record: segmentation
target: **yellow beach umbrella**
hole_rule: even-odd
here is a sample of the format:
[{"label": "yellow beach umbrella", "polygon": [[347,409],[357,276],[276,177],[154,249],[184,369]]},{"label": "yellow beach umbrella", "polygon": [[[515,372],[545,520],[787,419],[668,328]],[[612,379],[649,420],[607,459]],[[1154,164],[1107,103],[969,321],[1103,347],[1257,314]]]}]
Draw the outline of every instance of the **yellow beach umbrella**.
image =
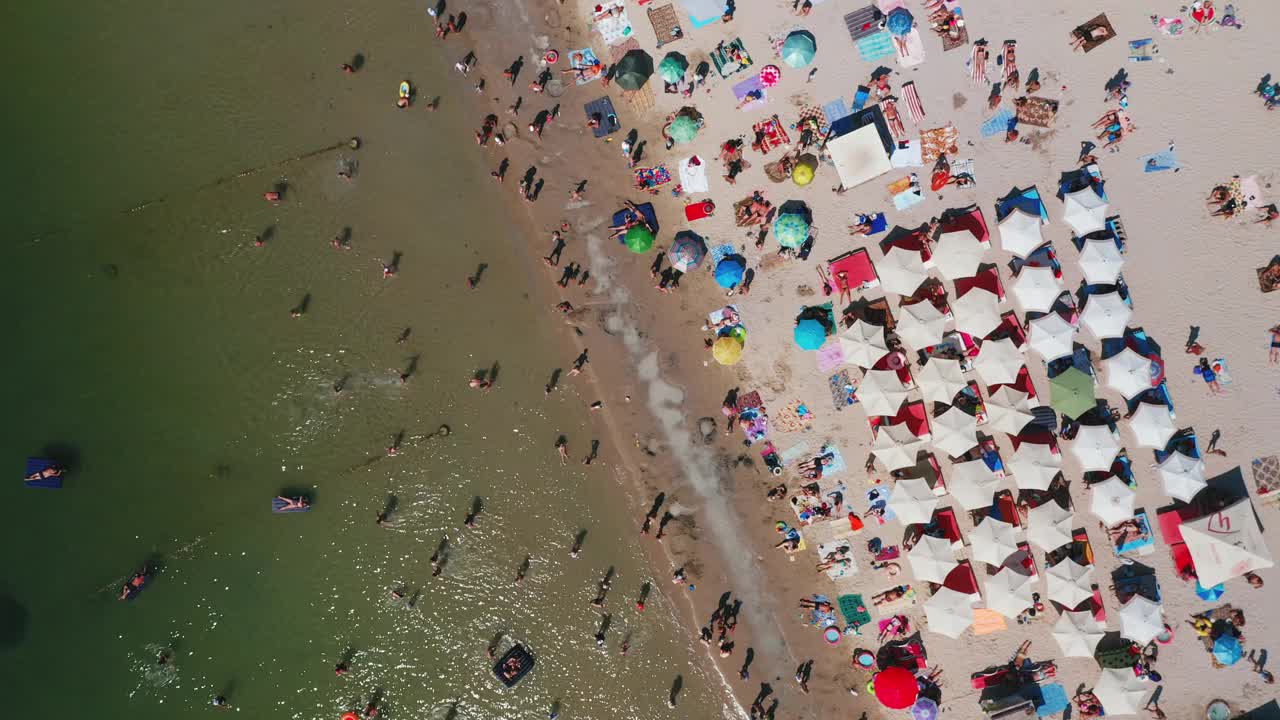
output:
[{"label": "yellow beach umbrella", "polygon": [[729,366],[733,365],[740,361],[743,353],[744,345],[742,341],[732,336],[724,336],[717,339],[712,347],[713,356],[718,363],[722,365]]}]

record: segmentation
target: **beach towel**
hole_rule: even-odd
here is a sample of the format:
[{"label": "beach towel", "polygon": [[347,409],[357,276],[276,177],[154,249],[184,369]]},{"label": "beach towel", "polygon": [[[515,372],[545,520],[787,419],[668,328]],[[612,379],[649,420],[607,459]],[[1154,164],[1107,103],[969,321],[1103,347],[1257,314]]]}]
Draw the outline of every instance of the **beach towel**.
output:
[{"label": "beach towel", "polygon": [[842,472],[847,471],[848,467],[838,447],[834,445],[824,445],[821,454],[830,454],[832,457],[831,461],[823,470],[823,478],[824,480]]},{"label": "beach towel", "polygon": [[820,561],[825,560],[828,554],[833,552],[838,553],[843,548],[847,548],[846,552],[836,557],[848,560],[847,565],[837,564],[824,571],[827,577],[834,581],[847,577],[855,576],[858,572],[858,568],[853,549],[853,543],[844,537],[818,545],[817,553]]},{"label": "beach towel", "polygon": [[[856,113],[864,109],[870,96],[870,89],[864,85],[859,85],[856,89],[852,107],[852,112]],[[852,113],[845,113],[846,117]]]},{"label": "beach towel", "polygon": [[894,208],[900,211],[904,211],[913,207],[923,202],[923,196],[919,187],[920,186],[916,186],[893,196]]},{"label": "beach towel", "polygon": [[856,385],[852,382],[848,369],[843,369],[830,377],[828,382],[834,409],[838,411],[856,403]]},{"label": "beach towel", "polygon": [[926,116],[914,81],[908,81],[902,85],[901,90],[904,99],[905,99],[908,111],[915,125],[921,125]]},{"label": "beach towel", "polygon": [[1267,266],[1256,268],[1256,272],[1260,289],[1264,293],[1274,292],[1280,285],[1280,256],[1276,256]]},{"label": "beach towel", "polygon": [[979,61],[978,54],[979,49],[985,47],[984,43],[980,42],[974,46],[970,54],[970,58],[966,63],[970,76],[972,82],[976,85],[986,85],[987,81],[987,64],[988,60],[983,60]]},{"label": "beach towel", "polygon": [[1135,555],[1144,556],[1154,552],[1154,536],[1148,516],[1145,512],[1137,512],[1134,517],[1139,523],[1141,530],[1141,535],[1113,548],[1116,555]]},{"label": "beach towel", "polygon": [[629,18],[627,14],[624,0],[614,0],[597,5],[602,8],[593,15],[593,29],[601,35],[607,45],[613,45],[626,40],[633,36],[633,29]]},{"label": "beach towel", "polygon": [[576,85],[583,85],[598,79],[603,73],[603,66],[592,48],[588,47],[570,52],[570,67],[577,69],[590,69],[594,71],[576,75]]},{"label": "beach towel", "polygon": [[[728,43],[723,51],[718,52],[714,50],[709,54],[713,65],[722,78],[726,78],[750,66],[752,61],[741,39],[736,37],[732,42]],[[743,61],[735,61],[729,58],[729,49],[737,49],[741,54]]]},{"label": "beach towel", "polygon": [[1251,469],[1257,495],[1261,496],[1280,491],[1280,456],[1273,455],[1252,459]]},{"label": "beach towel", "polygon": [[798,131],[803,130],[809,120],[818,126],[817,132],[819,136],[824,135],[829,127],[829,122],[822,108],[812,105],[802,105],[799,109],[799,113],[796,125],[792,127]]},{"label": "beach towel", "polygon": [[843,99],[838,98],[823,105],[822,110],[829,124],[848,116],[850,112],[848,107]]},{"label": "beach towel", "polygon": [[1177,171],[1181,167],[1178,161],[1175,151],[1171,147],[1170,149],[1156,153],[1139,157],[1139,162],[1141,163],[1145,173],[1151,173],[1172,170]]},{"label": "beach towel", "polygon": [[799,400],[792,400],[780,411],[773,414],[774,425],[779,430],[785,432],[798,432],[809,428],[813,420],[813,415],[807,404]]},{"label": "beach towel", "polygon": [[1055,123],[1059,105],[1058,101],[1046,98],[1033,96],[1024,98],[1026,102],[1016,103],[1016,117],[1018,122],[1045,128],[1052,128]]},{"label": "beach towel", "polygon": [[1004,615],[988,608],[975,608],[973,612],[974,619],[973,626],[973,631],[975,635],[983,635],[996,633],[1007,629],[1007,623]]},{"label": "beach towel", "polygon": [[736,99],[740,102],[750,93],[754,91],[760,91],[761,95],[759,99],[748,103],[739,109],[744,111],[748,111],[762,106],[768,102],[768,94],[759,75],[755,75],[733,86],[732,90]]},{"label": "beach towel", "polygon": [[594,138],[601,138],[622,129],[610,97],[605,96],[584,104],[584,112],[589,121],[595,113],[600,115],[600,126],[592,128]]},{"label": "beach towel", "polygon": [[896,519],[896,513],[887,505],[892,495],[892,490],[887,484],[868,489],[865,493],[869,509],[878,509],[882,511],[882,514],[878,516],[872,516],[880,526]]},{"label": "beach towel", "polygon": [[637,188],[650,189],[654,189],[672,181],[672,177],[667,169],[663,165],[649,168],[640,168],[633,171]]},{"label": "beach towel", "polygon": [[806,442],[801,442],[779,453],[779,460],[783,466],[788,466],[794,463],[800,459],[810,454],[810,445]]},{"label": "beach towel", "polygon": [[1130,62],[1142,62],[1154,60],[1154,55],[1158,53],[1158,48],[1150,37],[1142,39],[1129,41],[1129,54],[1128,58]]},{"label": "beach towel", "polygon": [[1229,373],[1226,360],[1222,358],[1216,358],[1210,365],[1217,377],[1218,383],[1223,386],[1230,385],[1233,381]]},{"label": "beach towel", "polygon": [[649,8],[646,12],[657,39],[656,47],[660,48],[667,43],[682,39],[683,31],[679,22],[679,16],[673,5],[669,3],[661,6]]},{"label": "beach towel", "polygon": [[956,146],[959,136],[958,128],[949,124],[945,126],[921,132],[922,154],[922,160],[925,165],[933,165],[939,156],[950,151],[952,147]]},{"label": "beach towel", "polygon": [[[972,178],[975,186],[976,184],[976,176],[974,168],[975,164],[974,159],[969,159],[954,161],[950,164],[953,177],[961,174],[965,174]],[[989,245],[989,239],[984,241]]]},{"label": "beach towel", "polygon": [[879,617],[890,617],[894,615],[899,614],[899,610],[906,607],[915,605],[917,597],[914,589],[907,585],[905,595],[901,598],[883,603],[875,607],[876,612]]},{"label": "beach towel", "polygon": [[752,128],[753,135],[763,132],[763,139],[757,148],[753,141],[753,147],[763,154],[768,154],[771,150],[790,144],[790,139],[776,114],[770,119],[754,124]]},{"label": "beach towel", "polygon": [[957,35],[953,37],[950,33],[940,35],[944,52],[956,49],[964,46],[969,43],[969,38],[968,31],[966,26],[959,26]]},{"label": "beach towel", "polygon": [[[838,256],[828,261],[828,273],[836,290],[841,291],[846,289],[859,291],[879,286],[879,280],[869,254],[864,247]],[[839,277],[844,274],[844,281]]]},{"label": "beach towel", "polygon": [[994,115],[983,122],[980,128],[980,133],[982,137],[986,138],[998,135],[1003,135],[1009,130],[1011,121],[1016,121],[1016,114],[1011,110],[1001,108]]},{"label": "beach towel", "polygon": [[[660,227],[657,221],[656,214],[652,203],[644,203],[636,206],[640,213],[654,230],[656,232]],[[629,208],[624,208],[614,213],[611,218],[611,225],[617,226],[621,225],[628,224],[634,221],[634,214]],[[624,242],[624,238],[619,238],[620,243]]]},{"label": "beach towel", "polygon": [[[684,192],[693,193],[703,193],[708,192],[707,161],[696,155],[680,161],[679,174],[681,186]],[[699,160],[698,164],[691,163],[695,159]]]},{"label": "beach towel", "polygon": [[1180,36],[1186,28],[1184,21],[1180,18],[1174,17],[1165,17],[1158,20],[1157,26],[1163,34],[1173,37]]},{"label": "beach towel", "polygon": [[881,15],[878,9],[871,4],[863,8],[849,13],[844,16],[844,22],[852,40],[855,44],[859,41],[882,31],[880,24]]},{"label": "beach towel", "polygon": [[1036,707],[1036,713],[1038,717],[1048,717],[1057,715],[1064,712],[1069,705],[1069,701],[1064,686],[1058,683],[1039,685],[1040,700]]},{"label": "beach towel", "polygon": [[1115,31],[1105,13],[1103,13],[1082,24],[1073,32],[1078,33],[1082,33],[1092,28],[1105,28],[1106,31],[1105,36],[1095,39],[1088,39],[1081,47],[1086,54],[1111,39],[1115,36]]},{"label": "beach towel", "polygon": [[924,44],[918,29],[913,28],[906,36],[894,40],[894,45],[897,56],[897,63],[906,69],[920,65],[925,59]]},{"label": "beach towel", "polygon": [[861,594],[850,594],[837,597],[837,605],[841,614],[845,620],[845,624],[856,628],[870,623],[872,619]]},{"label": "beach towel", "polygon": [[725,6],[724,0],[680,0],[689,16],[692,24],[695,29],[707,26],[722,18]]},{"label": "beach towel", "polygon": [[895,168],[915,167],[923,165],[921,141],[918,137],[908,140],[900,141],[890,157],[891,166]]},{"label": "beach towel", "polygon": [[897,53],[891,34],[885,31],[881,31],[856,41],[857,50],[861,59],[866,62],[871,62]]},{"label": "beach towel", "polygon": [[[721,321],[725,319],[726,310],[731,310],[736,313],[738,313],[738,309],[736,305],[731,304],[724,307],[716,309],[708,314],[708,325],[713,326],[718,325]],[[740,312],[738,317],[741,318]]]},{"label": "beach towel", "polygon": [[821,348],[815,353],[817,369],[823,373],[828,373],[841,365],[844,361],[844,355],[842,347],[839,343],[828,343]]}]

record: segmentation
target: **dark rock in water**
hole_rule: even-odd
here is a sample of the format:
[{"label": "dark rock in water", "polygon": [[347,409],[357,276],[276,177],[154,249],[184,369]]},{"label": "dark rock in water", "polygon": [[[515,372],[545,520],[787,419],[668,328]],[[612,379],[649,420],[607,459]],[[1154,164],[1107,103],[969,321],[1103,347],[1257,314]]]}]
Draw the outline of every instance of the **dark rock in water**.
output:
[{"label": "dark rock in water", "polygon": [[716,422],[714,418],[710,417],[703,417],[698,420],[698,429],[701,434],[704,443],[709,444],[713,442],[716,434]]},{"label": "dark rock in water", "polygon": [[119,274],[119,267],[115,264],[108,263],[101,266],[101,270],[105,276],[111,279],[117,278]]},{"label": "dark rock in water", "polygon": [[24,605],[15,597],[5,592],[0,597],[0,648],[8,648],[15,647],[21,644],[26,637],[29,613]]}]

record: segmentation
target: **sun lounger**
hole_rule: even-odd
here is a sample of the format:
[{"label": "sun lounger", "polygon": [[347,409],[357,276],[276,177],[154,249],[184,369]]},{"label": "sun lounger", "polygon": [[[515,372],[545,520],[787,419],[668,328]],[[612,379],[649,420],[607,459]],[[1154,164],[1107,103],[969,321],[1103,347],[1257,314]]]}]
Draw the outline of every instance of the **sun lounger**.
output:
[{"label": "sun lounger", "polygon": [[657,41],[656,46],[660,48],[666,44],[683,38],[683,31],[680,26],[678,14],[673,5],[669,3],[664,5],[647,9],[647,16],[653,28]]},{"label": "sun lounger", "polygon": [[610,97],[605,96],[584,104],[584,111],[588,120],[598,113],[600,120],[600,126],[592,128],[593,137],[601,138],[620,130],[621,126]]},{"label": "sun lounger", "polygon": [[1090,31],[1096,29],[1105,29],[1105,36],[1086,40],[1081,47],[1086,54],[1114,37],[1116,32],[1104,12],[1072,30],[1074,35],[1087,37]]},{"label": "sun lounger", "polygon": [[[58,467],[58,463],[51,459],[43,458],[29,457],[26,461],[24,479],[46,470]],[[24,480],[24,486],[32,488],[57,489],[63,488],[63,480],[60,475],[34,480]]]},{"label": "sun lounger", "polygon": [[1026,101],[1015,104],[1017,122],[1044,128],[1050,128],[1054,127],[1059,106],[1059,101],[1036,96],[1018,99]]},{"label": "sun lounger", "polygon": [[850,594],[838,596],[837,603],[840,613],[845,618],[845,624],[856,628],[870,623],[872,619],[861,594]]},{"label": "sun lounger", "polygon": [[844,15],[844,21],[851,38],[854,43],[883,31],[881,24],[883,14],[873,5],[869,5]]},{"label": "sun lounger", "polygon": [[[726,78],[750,66],[752,62],[741,39],[737,38],[725,46],[724,50],[720,52],[713,51],[709,54],[713,65],[722,78]],[[731,59],[728,52],[732,48],[737,49],[746,60],[745,64]]]},{"label": "sun lounger", "polygon": [[872,62],[895,54],[896,50],[891,35],[886,31],[881,31],[856,41],[856,45],[860,58],[866,62]]},{"label": "sun lounger", "polygon": [[755,75],[734,85],[732,89],[736,99],[740,102],[750,93],[758,90],[761,94],[759,99],[750,102],[737,109],[745,111],[754,109],[764,105],[768,102],[768,94],[759,75]]}]

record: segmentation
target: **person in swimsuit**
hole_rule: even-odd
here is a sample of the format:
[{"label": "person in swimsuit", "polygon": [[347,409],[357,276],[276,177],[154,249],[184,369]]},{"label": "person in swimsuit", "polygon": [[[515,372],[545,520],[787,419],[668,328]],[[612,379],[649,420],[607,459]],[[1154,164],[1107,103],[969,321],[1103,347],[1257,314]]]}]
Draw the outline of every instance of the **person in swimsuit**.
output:
[{"label": "person in swimsuit", "polygon": [[280,508],[281,511],[295,509],[301,510],[309,508],[309,502],[304,497],[292,498],[286,498],[282,496],[278,496],[276,499],[283,501],[285,503]]},{"label": "person in swimsuit", "polygon": [[1211,367],[1208,358],[1201,358],[1198,365],[1193,370],[1194,373],[1200,375],[1213,394],[1225,394],[1218,382],[1216,374]]},{"label": "person in swimsuit", "polygon": [[1280,324],[1268,329],[1271,336],[1269,354],[1269,362],[1272,364],[1280,363]]},{"label": "person in swimsuit", "polygon": [[55,465],[30,474],[23,479],[28,482],[61,477],[64,472],[64,468]]}]

